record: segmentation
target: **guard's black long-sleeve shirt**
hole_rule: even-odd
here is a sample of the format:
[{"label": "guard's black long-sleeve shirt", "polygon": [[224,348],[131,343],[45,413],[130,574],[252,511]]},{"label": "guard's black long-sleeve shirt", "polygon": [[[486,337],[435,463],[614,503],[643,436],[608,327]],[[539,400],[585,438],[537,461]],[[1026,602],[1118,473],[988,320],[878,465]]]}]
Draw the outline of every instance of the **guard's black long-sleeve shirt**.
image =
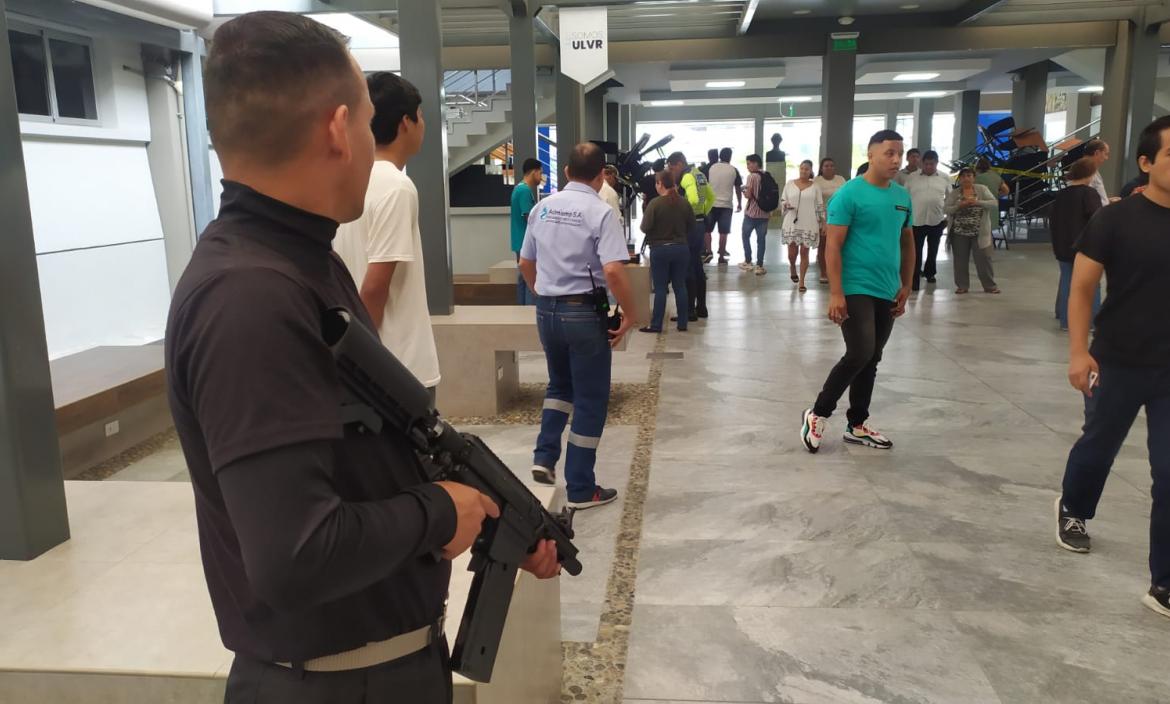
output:
[{"label": "guard's black long-sleeve shirt", "polygon": [[322,312],[343,305],[367,325],[371,325],[350,275],[330,249],[338,223],[271,199],[237,183],[226,182],[220,216],[203,235],[176,290],[168,323],[166,362],[171,408],[192,478],[205,574],[225,647],[262,660],[297,662],[354,648],[434,623],[444,607],[451,565],[431,557],[455,535],[455,507],[445,491],[428,482],[407,440],[388,431],[375,436],[344,427],[340,419],[341,388],[320,329]]}]

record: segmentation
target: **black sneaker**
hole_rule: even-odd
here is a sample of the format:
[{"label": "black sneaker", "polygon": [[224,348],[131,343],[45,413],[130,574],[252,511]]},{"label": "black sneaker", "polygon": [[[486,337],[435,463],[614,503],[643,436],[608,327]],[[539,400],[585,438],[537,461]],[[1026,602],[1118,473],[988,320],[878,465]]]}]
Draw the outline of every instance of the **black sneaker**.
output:
[{"label": "black sneaker", "polygon": [[532,475],[535,482],[546,485],[555,485],[556,479],[555,469],[533,464],[532,469]]},{"label": "black sneaker", "polygon": [[705,264],[711,262],[714,257],[714,255],[711,251],[707,251],[703,253],[701,260]]},{"label": "black sneaker", "polygon": [[691,318],[692,321],[696,321],[698,319],[707,319],[709,316],[708,310],[705,307],[698,309],[698,310],[694,317]]},{"label": "black sneaker", "polygon": [[607,489],[599,486],[595,488],[592,497],[584,501],[569,501],[568,506],[573,509],[578,510],[583,510],[607,504],[613,502],[617,497],[618,493],[616,489]]},{"label": "black sneaker", "polygon": [[1072,552],[1081,553],[1090,553],[1091,542],[1084,520],[1071,515],[1064,507],[1062,503],[1062,497],[1058,496],[1055,503],[1055,509],[1057,524],[1056,538],[1059,546]]},{"label": "black sneaker", "polygon": [[1142,597],[1142,603],[1155,612],[1170,618],[1170,588],[1166,587],[1152,586],[1147,594]]}]

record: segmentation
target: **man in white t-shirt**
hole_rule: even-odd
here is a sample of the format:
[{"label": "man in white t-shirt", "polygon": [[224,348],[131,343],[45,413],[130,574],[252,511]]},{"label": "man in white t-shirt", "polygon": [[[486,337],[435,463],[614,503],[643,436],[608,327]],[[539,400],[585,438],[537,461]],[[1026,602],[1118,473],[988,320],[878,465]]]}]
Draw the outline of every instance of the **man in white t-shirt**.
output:
[{"label": "man in white t-shirt", "polygon": [[709,166],[708,180],[715,195],[715,204],[708,216],[708,231],[712,233],[717,225],[720,234],[719,255],[719,264],[727,264],[729,255],[726,246],[732,223],[732,206],[733,196],[737,203],[737,213],[742,209],[742,179],[737,169],[730,164],[733,154],[732,149],[724,147],[719,153],[719,161]]},{"label": "man in white t-shirt", "polygon": [[604,181],[601,189],[598,194],[610,207],[618,217],[618,221],[624,226],[624,217],[622,212],[618,190],[618,177],[619,175],[617,167],[613,165],[606,165],[603,172],[604,176]]},{"label": "man in white t-shirt", "polygon": [[417,188],[403,170],[407,161],[420,151],[425,131],[420,94],[413,85],[393,73],[381,72],[370,75],[367,81],[375,111],[372,127],[376,143],[375,160],[361,218],[340,227],[334,242],[334,248],[349,269],[371,318],[378,322],[381,341],[430,391],[433,399],[441,377],[426,296],[423,254],[418,219],[419,206]]}]

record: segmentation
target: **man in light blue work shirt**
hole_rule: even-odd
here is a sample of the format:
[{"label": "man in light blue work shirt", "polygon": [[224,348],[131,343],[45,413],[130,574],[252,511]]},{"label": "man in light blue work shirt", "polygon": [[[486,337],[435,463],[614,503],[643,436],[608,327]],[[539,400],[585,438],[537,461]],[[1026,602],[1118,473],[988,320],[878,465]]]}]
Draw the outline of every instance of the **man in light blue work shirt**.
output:
[{"label": "man in light blue work shirt", "polygon": [[[603,182],[604,155],[596,145],[584,142],[574,148],[566,170],[570,183],[558,193],[543,200],[531,213],[518,264],[528,285],[537,292],[537,324],[546,357],[549,379],[534,457],[533,478],[540,483],[555,484],[555,468],[562,452],[561,437],[572,413],[565,466],[568,506],[582,510],[614,501],[618,491],[597,486],[593,469],[608,411],[611,375],[612,347],[641,322],[630,317],[634,309],[632,291],[624,268],[630,257],[616,213],[597,195]],[[613,292],[625,315],[617,331],[608,328],[606,290]]]},{"label": "man in light blue work shirt", "polygon": [[[536,203],[536,194],[543,178],[543,168],[540,160],[529,158],[523,162],[523,178],[516,184],[511,197],[510,233],[511,249],[515,254],[518,262],[525,237],[529,217]],[[530,291],[522,275],[518,273],[517,280],[517,305],[528,305],[534,302]]]}]

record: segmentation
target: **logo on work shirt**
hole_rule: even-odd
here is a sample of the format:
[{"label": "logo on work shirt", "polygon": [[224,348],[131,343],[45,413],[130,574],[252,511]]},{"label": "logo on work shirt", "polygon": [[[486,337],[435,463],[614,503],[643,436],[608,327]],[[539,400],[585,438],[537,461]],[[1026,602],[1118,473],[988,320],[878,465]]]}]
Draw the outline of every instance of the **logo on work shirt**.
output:
[{"label": "logo on work shirt", "polygon": [[581,226],[584,222],[584,217],[582,211],[561,209],[545,205],[542,208],[539,218],[540,221],[561,225],[576,226]]},{"label": "logo on work shirt", "polygon": [[544,206],[541,210],[539,217],[539,221],[544,221],[547,219],[549,211],[547,206]]}]

